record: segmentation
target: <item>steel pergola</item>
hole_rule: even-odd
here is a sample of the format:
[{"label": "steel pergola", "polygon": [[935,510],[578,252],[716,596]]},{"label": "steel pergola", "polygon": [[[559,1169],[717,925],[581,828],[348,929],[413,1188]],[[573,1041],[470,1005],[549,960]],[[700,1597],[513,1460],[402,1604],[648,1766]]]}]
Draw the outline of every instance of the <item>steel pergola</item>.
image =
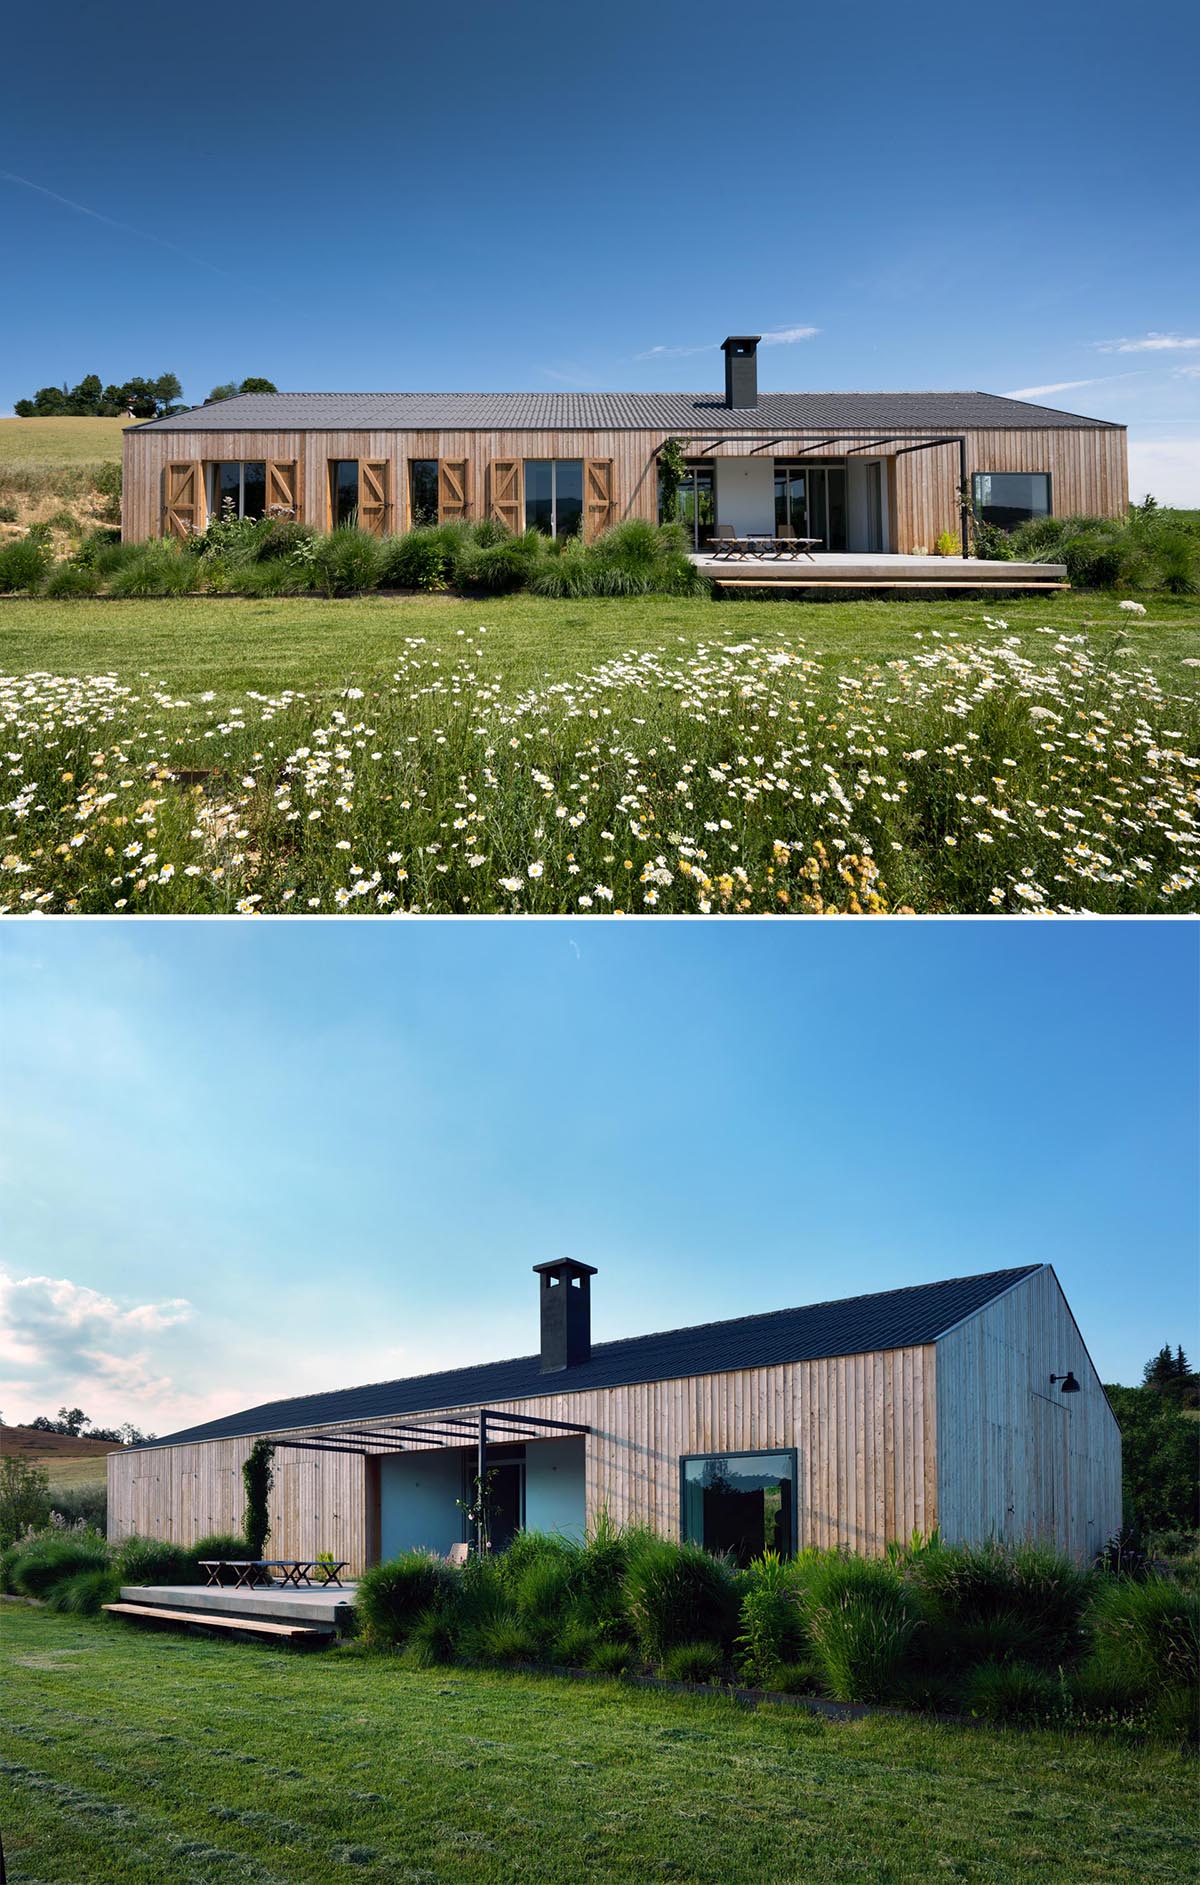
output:
[{"label": "steel pergola", "polygon": [[[588,1425],[478,1406],[410,1417],[392,1417],[370,1425],[334,1425],[326,1430],[307,1430],[300,1436],[282,1432],[266,1436],[277,1450],[284,1449],[355,1456],[371,1460],[416,1451],[474,1448],[480,1497],[486,1484],[488,1444],[510,1444],[555,1434],[586,1436],[591,1430]],[[482,1515],[476,1521],[475,1550],[482,1551]]]},{"label": "steel pergola", "polygon": [[[823,451],[840,442],[846,447],[839,456],[848,456],[857,451],[872,450],[885,445],[894,445],[898,447],[890,456],[898,457],[915,452],[957,446],[959,462],[959,499],[961,546],[963,558],[970,558],[970,512],[965,434],[944,434],[914,439],[912,432],[881,436],[870,440],[861,440],[856,432],[833,435],[805,444],[794,443],[794,435],[783,434],[766,438],[759,434],[732,435],[724,434],[673,435],[681,446],[703,446],[702,457],[711,454],[721,445],[734,443],[749,444],[754,448],[750,455],[779,446],[787,446],[790,456],[799,457],[813,451]],[[653,455],[657,458],[663,448],[660,444]]]}]

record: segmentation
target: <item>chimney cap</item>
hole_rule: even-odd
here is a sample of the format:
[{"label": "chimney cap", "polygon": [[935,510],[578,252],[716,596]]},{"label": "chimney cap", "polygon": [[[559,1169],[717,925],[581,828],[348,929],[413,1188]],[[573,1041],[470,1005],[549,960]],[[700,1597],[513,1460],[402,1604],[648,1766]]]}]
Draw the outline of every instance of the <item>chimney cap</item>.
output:
[{"label": "chimney cap", "polygon": [[596,1267],[568,1258],[563,1258],[532,1266],[535,1273],[548,1274],[594,1275],[598,1273]]},{"label": "chimney cap", "polygon": [[722,351],[728,352],[732,350],[736,352],[741,352],[754,349],[762,339],[762,335],[730,335],[721,344]]}]

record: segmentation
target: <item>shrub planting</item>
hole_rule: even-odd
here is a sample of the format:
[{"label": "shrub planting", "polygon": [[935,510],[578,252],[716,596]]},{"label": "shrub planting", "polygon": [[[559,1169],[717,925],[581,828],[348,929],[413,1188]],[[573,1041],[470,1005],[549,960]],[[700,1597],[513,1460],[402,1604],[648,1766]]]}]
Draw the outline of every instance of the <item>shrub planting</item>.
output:
[{"label": "shrub planting", "polygon": [[358,1585],[354,1602],[365,1642],[383,1648],[401,1648],[421,1615],[452,1599],[455,1573],[445,1561],[425,1552],[413,1551],[365,1571]]},{"label": "shrub planting", "polygon": [[201,576],[199,560],[175,542],[159,539],[141,546],[123,546],[136,553],[124,556],[108,578],[108,591],[114,596],[132,598],[177,596],[194,591],[200,586]]},{"label": "shrub planting", "polygon": [[116,1560],[123,1583],[144,1585],[163,1584],[189,1584],[197,1581],[198,1575],[195,1556],[191,1550],[169,1541],[133,1535],[121,1541],[116,1551]]},{"label": "shrub planting", "polygon": [[748,1586],[742,1599],[737,1640],[737,1664],[743,1679],[762,1688],[774,1686],[781,1667],[797,1663],[809,1645],[800,1598],[799,1582],[793,1568],[782,1561],[777,1553],[766,1553],[750,1567]]},{"label": "shrub planting", "polygon": [[880,1702],[896,1695],[911,1664],[911,1649],[919,1623],[912,1597],[897,1569],[883,1561],[830,1556],[802,1566],[801,1577],[812,1655],[826,1693],[837,1700],[849,1702]]},{"label": "shrub planting", "polygon": [[1188,1731],[1193,1739],[1200,1728],[1200,1596],[1168,1578],[1153,1576],[1143,1580],[1124,1578],[1104,1582],[1098,1589],[1088,1616],[1091,1651],[1085,1666],[1086,1683],[1092,1688],[1147,1705],[1158,1725],[1169,1733]]},{"label": "shrub planting", "polygon": [[12,593],[24,591],[37,592],[42,586],[53,556],[46,534],[35,527],[22,538],[14,539],[0,546],[0,593]]},{"label": "shrub planting", "polygon": [[313,585],[329,597],[359,594],[378,586],[383,559],[379,540],[368,533],[350,526],[344,526],[316,540],[310,564]]},{"label": "shrub planting", "polygon": [[67,1526],[82,1526],[105,1535],[107,1519],[107,1487],[103,1484],[90,1484],[76,1487],[56,1487],[51,1497],[51,1507],[58,1520]]},{"label": "shrub planting", "polygon": [[985,1663],[971,1671],[963,1686],[963,1703],[970,1712],[995,1723],[1008,1721],[1030,1723],[1050,1721],[1070,1710],[1070,1698],[1059,1678],[1034,1664],[1018,1661]]},{"label": "shrub planting", "polygon": [[953,1546],[929,1553],[912,1566],[912,1575],[930,1635],[932,1659],[946,1666],[1019,1658],[1049,1668],[1076,1662],[1081,1651],[1083,1617],[1093,1590],[1093,1576],[1062,1555],[1041,1545],[1025,1544],[1009,1548],[991,1543],[973,1547]]},{"label": "shrub planting", "polygon": [[50,1610],[73,1615],[97,1615],[104,1605],[119,1600],[121,1581],[120,1573],[111,1566],[78,1570],[57,1582],[49,1589],[45,1600]]},{"label": "shrub planting", "polygon": [[107,1571],[110,1567],[110,1555],[106,1541],[94,1532],[52,1530],[35,1536],[26,1542],[10,1568],[10,1576],[17,1591],[30,1597],[46,1598],[57,1584],[76,1573],[88,1571]]},{"label": "shrub planting", "polygon": [[673,1681],[702,1684],[719,1682],[727,1670],[727,1656],[725,1648],[718,1642],[696,1642],[677,1645],[667,1653],[663,1659],[661,1671],[664,1678]]},{"label": "shrub planting", "polygon": [[740,1595],[736,1576],[730,1564],[704,1551],[701,1546],[655,1538],[645,1541],[633,1555],[624,1579],[628,1613],[640,1648],[649,1661],[660,1662],[679,1645],[714,1641],[728,1654],[737,1631]]}]

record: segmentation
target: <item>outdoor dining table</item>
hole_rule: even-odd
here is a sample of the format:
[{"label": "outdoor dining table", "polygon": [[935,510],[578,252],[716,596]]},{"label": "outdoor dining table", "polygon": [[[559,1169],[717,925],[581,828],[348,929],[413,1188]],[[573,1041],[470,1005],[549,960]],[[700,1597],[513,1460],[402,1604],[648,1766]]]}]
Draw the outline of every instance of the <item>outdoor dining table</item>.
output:
[{"label": "outdoor dining table", "polygon": [[[234,1589],[253,1587],[257,1584],[277,1582],[297,1588],[315,1583],[322,1587],[332,1585],[342,1588],[341,1574],[348,1566],[349,1561],[317,1560],[206,1560],[200,1561],[200,1568],[205,1569],[207,1585],[221,1585],[223,1572],[234,1572]],[[280,1574],[277,1581],[273,1573]]]},{"label": "outdoor dining table", "polygon": [[710,545],[713,558],[731,559],[735,557],[742,559],[751,556],[763,558],[771,554],[777,561],[789,553],[793,556],[803,554],[812,560],[812,550],[823,541],[819,538],[780,538],[767,535],[717,539]]}]

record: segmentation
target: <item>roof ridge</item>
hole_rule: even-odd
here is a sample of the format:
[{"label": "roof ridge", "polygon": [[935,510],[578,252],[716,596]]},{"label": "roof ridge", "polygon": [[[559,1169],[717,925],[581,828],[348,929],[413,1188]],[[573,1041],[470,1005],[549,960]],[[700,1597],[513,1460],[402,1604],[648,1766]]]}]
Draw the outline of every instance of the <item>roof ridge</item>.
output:
[{"label": "roof ridge", "polygon": [[[706,1332],[723,1329],[733,1330],[752,1323],[763,1324],[806,1313],[854,1306],[891,1297],[909,1296],[969,1283],[984,1284],[1010,1279],[1014,1283],[1046,1266],[1036,1263],[860,1293],[852,1296],[795,1304],[772,1311],[760,1311],[667,1329],[653,1330],[593,1343],[589,1359],[598,1359],[671,1337],[700,1336]],[[217,1416],[156,1440],[152,1445],[170,1444],[191,1434],[216,1439],[221,1433],[204,1434],[204,1429],[246,1419],[274,1406],[288,1409],[288,1427],[305,1427],[302,1410],[306,1403],[327,1401],[331,1394],[366,1394],[391,1388],[410,1388],[486,1369],[529,1366],[538,1362],[538,1353],[504,1357],[485,1362],[466,1362],[428,1372],[354,1384],[348,1388],[313,1391],[307,1394],[281,1396],[225,1416]],[[947,1328],[964,1319],[960,1313]],[[330,1424],[337,1424],[337,1415],[328,1417]],[[921,1339],[936,1340],[936,1333]]]}]

